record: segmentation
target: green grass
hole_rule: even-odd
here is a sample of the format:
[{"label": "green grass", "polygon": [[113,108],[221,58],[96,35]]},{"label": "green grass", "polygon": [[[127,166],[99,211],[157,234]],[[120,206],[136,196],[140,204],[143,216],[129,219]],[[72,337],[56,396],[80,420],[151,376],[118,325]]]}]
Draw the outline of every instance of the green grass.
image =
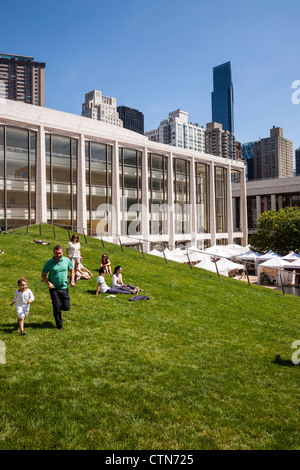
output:
[{"label": "green grass", "polygon": [[[100,240],[80,238],[84,263],[96,276],[90,281],[81,280],[70,290],[71,310],[64,313],[64,331],[55,328],[50,297],[46,285],[39,280],[44,261],[52,257],[52,247],[59,242],[67,250],[68,232],[57,228],[55,240],[51,227],[43,225],[41,237],[38,226],[31,226],[27,235],[25,229],[0,235],[0,248],[6,253],[0,256],[1,301],[0,312],[0,338],[6,345],[6,365],[0,363],[0,449],[111,449],[115,450],[240,449],[299,449],[299,385],[300,367],[292,364],[292,342],[300,339],[299,324],[300,299],[261,287],[230,279],[173,262],[165,264],[164,260],[126,248],[106,243],[104,250]],[[145,287],[150,300],[130,303],[126,294],[107,299],[105,295],[95,296],[97,271],[102,252],[108,253],[113,265],[122,264],[124,281]],[[35,296],[25,327],[27,335],[22,337],[17,330],[16,308],[8,306],[13,298],[17,279],[24,275]],[[30,244],[34,237],[50,241],[50,246]]]}]

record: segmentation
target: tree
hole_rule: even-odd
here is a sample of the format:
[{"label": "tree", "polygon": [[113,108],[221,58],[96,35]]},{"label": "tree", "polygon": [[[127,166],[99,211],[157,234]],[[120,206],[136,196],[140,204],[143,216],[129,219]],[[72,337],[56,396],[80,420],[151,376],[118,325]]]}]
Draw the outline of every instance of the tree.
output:
[{"label": "tree", "polygon": [[278,211],[272,210],[262,213],[258,220],[257,227],[257,231],[250,237],[249,242],[252,249],[260,253],[265,253],[270,250],[272,250],[281,255],[285,255],[291,251],[300,251],[300,207],[288,207]]}]

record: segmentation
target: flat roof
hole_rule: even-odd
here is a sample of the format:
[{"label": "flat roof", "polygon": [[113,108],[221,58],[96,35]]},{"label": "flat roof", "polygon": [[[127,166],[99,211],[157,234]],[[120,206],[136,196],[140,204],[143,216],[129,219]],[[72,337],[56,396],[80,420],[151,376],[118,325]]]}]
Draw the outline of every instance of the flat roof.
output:
[{"label": "flat roof", "polygon": [[29,56],[16,55],[10,54],[0,53],[0,58],[4,58],[9,59],[13,58],[17,60],[24,60],[24,59],[32,61],[34,60],[34,58]]}]

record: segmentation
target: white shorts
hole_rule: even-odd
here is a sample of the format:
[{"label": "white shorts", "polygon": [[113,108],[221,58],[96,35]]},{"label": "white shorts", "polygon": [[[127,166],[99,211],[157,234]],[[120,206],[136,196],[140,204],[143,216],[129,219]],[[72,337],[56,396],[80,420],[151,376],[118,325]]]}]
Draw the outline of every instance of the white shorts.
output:
[{"label": "white shorts", "polygon": [[21,318],[26,319],[29,313],[29,303],[27,307],[27,305],[23,306],[21,306],[17,307],[17,314],[19,318]]},{"label": "white shorts", "polygon": [[70,257],[70,261],[71,261],[74,267],[75,263],[79,264],[80,262],[80,257],[79,255],[77,256]]}]

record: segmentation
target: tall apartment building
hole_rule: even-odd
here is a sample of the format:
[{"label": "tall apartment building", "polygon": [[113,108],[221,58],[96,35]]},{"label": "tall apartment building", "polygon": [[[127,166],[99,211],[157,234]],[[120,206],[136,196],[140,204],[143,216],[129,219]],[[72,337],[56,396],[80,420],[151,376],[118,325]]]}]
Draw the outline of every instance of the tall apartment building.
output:
[{"label": "tall apartment building", "polygon": [[205,138],[205,152],[211,154],[224,158],[228,158],[233,160],[237,160],[241,158],[241,146],[239,142],[237,142],[233,133],[229,131],[224,130],[222,124],[217,122],[206,123]]},{"label": "tall apartment building", "polygon": [[169,113],[169,117],[161,122],[158,128],[145,133],[149,140],[187,149],[204,152],[205,150],[204,128],[196,124],[188,123],[188,113],[179,109]]},{"label": "tall apartment building", "polygon": [[123,127],[123,121],[119,117],[117,110],[116,103],[116,98],[104,96],[101,91],[93,90],[85,95],[85,101],[82,105],[82,116],[108,123],[119,127]]},{"label": "tall apartment building", "polygon": [[293,177],[293,144],[290,140],[283,138],[283,129],[278,127],[273,126],[273,127],[270,131],[270,137],[264,138],[254,143],[254,179],[282,178]]},{"label": "tall apartment building", "polygon": [[0,53],[0,98],[23,102],[39,106],[45,106],[45,63],[36,62],[33,57],[22,56]]},{"label": "tall apartment building", "polygon": [[296,176],[299,176],[300,174],[300,148],[299,148],[295,150],[295,170]]},{"label": "tall apartment building", "polygon": [[123,127],[125,128],[141,134],[144,134],[144,117],[143,113],[133,108],[131,108],[123,105],[117,107],[117,111],[121,120],[123,121]]},{"label": "tall apartment building", "polygon": [[234,132],[233,103],[234,105],[233,86],[232,82],[231,65],[229,61],[213,68],[213,91],[211,95],[212,105],[212,121],[222,124],[224,131]]}]

